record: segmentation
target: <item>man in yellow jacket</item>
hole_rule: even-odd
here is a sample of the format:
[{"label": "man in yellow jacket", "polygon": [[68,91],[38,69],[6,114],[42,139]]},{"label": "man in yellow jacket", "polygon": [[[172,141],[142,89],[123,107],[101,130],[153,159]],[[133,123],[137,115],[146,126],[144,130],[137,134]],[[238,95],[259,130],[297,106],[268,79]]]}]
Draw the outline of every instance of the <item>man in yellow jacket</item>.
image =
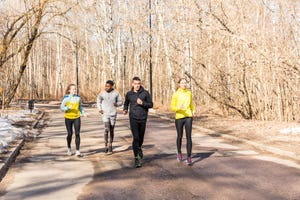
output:
[{"label": "man in yellow jacket", "polygon": [[175,116],[175,124],[177,132],[177,138],[176,142],[177,146],[177,160],[179,161],[183,161],[183,157],[181,149],[183,133],[183,129],[185,126],[186,137],[187,141],[186,145],[187,153],[187,157],[186,161],[188,165],[192,165],[192,160],[191,156],[192,148],[192,140],[191,136],[192,130],[192,123],[194,115],[194,111],[195,109],[192,98],[192,93],[191,91],[187,89],[187,82],[185,78],[181,78],[178,83],[179,83],[179,87],[175,93],[173,94],[171,102],[171,110],[176,113]]}]

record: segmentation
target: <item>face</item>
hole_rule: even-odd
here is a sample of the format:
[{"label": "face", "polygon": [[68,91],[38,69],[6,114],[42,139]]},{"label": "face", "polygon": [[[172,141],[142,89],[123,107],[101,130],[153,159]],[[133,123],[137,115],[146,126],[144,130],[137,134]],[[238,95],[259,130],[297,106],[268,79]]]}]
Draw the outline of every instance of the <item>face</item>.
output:
[{"label": "face", "polygon": [[70,94],[72,95],[76,94],[77,91],[76,86],[74,86],[72,85],[69,90]]},{"label": "face", "polygon": [[141,82],[137,80],[134,80],[132,84],[132,85],[134,89],[134,91],[138,91],[139,90],[141,86]]},{"label": "face", "polygon": [[187,88],[187,83],[185,79],[182,79],[179,84],[180,88],[185,89]]},{"label": "face", "polygon": [[109,91],[113,88],[112,87],[110,84],[106,83],[105,86],[105,91]]}]

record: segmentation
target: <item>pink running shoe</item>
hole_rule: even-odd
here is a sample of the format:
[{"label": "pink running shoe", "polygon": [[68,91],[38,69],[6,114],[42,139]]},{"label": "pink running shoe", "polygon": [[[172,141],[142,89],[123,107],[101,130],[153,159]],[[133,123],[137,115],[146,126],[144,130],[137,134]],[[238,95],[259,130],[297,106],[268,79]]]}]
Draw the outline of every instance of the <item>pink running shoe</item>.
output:
[{"label": "pink running shoe", "polygon": [[177,159],[179,162],[183,161],[183,158],[182,153],[178,153],[177,155]]}]

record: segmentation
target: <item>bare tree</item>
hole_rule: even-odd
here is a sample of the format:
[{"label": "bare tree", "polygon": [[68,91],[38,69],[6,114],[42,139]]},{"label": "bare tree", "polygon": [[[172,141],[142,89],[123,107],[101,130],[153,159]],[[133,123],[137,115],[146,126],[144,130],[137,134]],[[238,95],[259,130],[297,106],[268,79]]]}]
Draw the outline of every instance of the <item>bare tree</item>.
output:
[{"label": "bare tree", "polygon": [[[132,76],[141,76],[147,89],[150,84],[150,60],[153,65],[153,97],[157,107],[168,109],[171,94],[176,88],[177,77],[185,76],[189,79],[196,103],[201,105],[199,109],[226,115],[239,115],[246,119],[277,120],[294,120],[300,118],[299,86],[300,65],[299,61],[300,37],[299,21],[300,5],[296,1],[290,0],[246,1],[236,0],[232,1],[208,0],[152,1],[150,13],[148,1],[106,0],[98,1],[68,0],[68,5],[59,0],[27,1],[19,1],[20,7],[1,13],[0,25],[1,39],[0,53],[1,87],[8,103],[7,92],[19,98],[30,97],[25,91],[31,91],[32,97],[59,98],[67,84],[76,81],[79,85],[80,93],[87,100],[93,101],[106,79],[114,79],[118,89],[124,92],[129,89]],[[11,86],[21,82],[22,90],[17,91]],[[151,17],[151,33],[149,29],[149,13]],[[151,36],[151,54],[148,41]],[[38,78],[36,74],[43,74]],[[22,79],[11,79],[17,77]]]}]

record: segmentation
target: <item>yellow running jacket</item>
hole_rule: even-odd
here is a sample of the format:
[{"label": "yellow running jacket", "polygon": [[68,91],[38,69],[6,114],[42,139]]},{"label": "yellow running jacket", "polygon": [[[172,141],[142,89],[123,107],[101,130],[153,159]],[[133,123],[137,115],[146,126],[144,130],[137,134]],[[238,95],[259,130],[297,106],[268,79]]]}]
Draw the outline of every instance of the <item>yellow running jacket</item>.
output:
[{"label": "yellow running jacket", "polygon": [[[192,117],[195,109],[192,98],[192,93],[190,90],[186,89],[179,88],[172,96],[171,105],[171,110],[176,113],[175,118],[178,119],[184,118],[187,117]],[[181,108],[182,107],[184,108]]]},{"label": "yellow running jacket", "polygon": [[75,119],[80,117],[82,113],[82,115],[84,115],[84,111],[83,111],[81,99],[79,95],[74,95],[66,94],[63,99],[61,104],[60,109],[65,112],[65,118],[70,119]]}]

